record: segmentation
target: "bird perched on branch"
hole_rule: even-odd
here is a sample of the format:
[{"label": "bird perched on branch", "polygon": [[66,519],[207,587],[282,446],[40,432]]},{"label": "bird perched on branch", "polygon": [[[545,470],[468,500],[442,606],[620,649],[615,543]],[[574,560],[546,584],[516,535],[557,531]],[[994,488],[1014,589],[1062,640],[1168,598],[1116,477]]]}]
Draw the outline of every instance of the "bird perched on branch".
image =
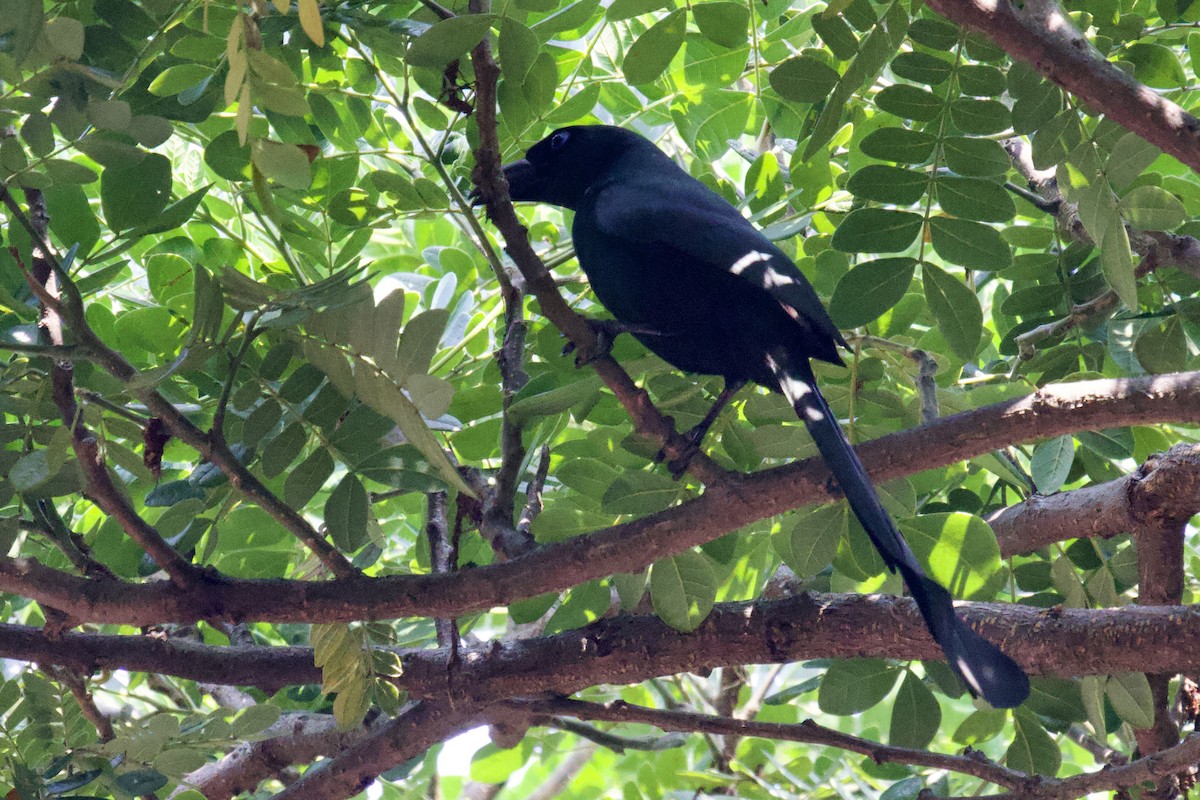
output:
[{"label": "bird perched on branch", "polygon": [[503,167],[512,200],[549,203],[574,211],[573,240],[579,263],[594,293],[619,324],[660,357],[682,371],[723,376],[726,386],[708,416],[687,434],[694,448],[738,389],[750,381],[784,394],[808,429],[851,507],[890,569],[900,572],[935,639],[967,689],[997,707],[1017,707],[1029,694],[1028,678],[1015,662],[967,626],[955,613],[949,592],[927,576],[883,506],[865,470],[816,385],[809,359],[843,364],[837,348],[846,345],[810,284],[786,256],[725,200],[685,172],[652,143],[636,133],[612,126],[574,126],[557,130],[529,149],[524,159]]}]

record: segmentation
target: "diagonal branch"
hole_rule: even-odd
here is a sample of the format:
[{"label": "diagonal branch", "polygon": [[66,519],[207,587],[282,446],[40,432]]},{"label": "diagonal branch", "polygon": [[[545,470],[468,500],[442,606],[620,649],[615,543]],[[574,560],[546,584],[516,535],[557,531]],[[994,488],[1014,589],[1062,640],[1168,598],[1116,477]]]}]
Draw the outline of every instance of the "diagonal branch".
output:
[{"label": "diagonal branch", "polygon": [[[500,149],[497,133],[497,102],[496,89],[500,70],[492,55],[486,36],[471,53],[476,75],[476,121],[479,132],[479,145],[475,152],[477,165],[473,176],[490,218],[505,239],[507,251],[519,269],[530,291],[538,301],[541,313],[563,332],[579,353],[595,354],[597,350],[596,336],[584,318],[569,307],[560,294],[554,279],[534,250],[509,198],[508,187],[501,170]],[[691,453],[691,446],[675,429],[672,421],[657,410],[644,390],[638,388],[626,372],[616,361],[605,355],[589,360],[592,367],[621,403],[630,417],[638,434],[660,443],[671,460]],[[688,471],[708,485],[723,481],[729,474],[704,454],[697,454],[690,462]]]},{"label": "diagonal branch", "polygon": [[1102,56],[1073,25],[1065,13],[1053,2],[1027,3],[1021,11],[1009,0],[930,0],[929,7],[954,23],[980,31],[1012,56],[1031,65],[1040,73],[1082,101],[1196,170],[1200,170],[1200,122],[1176,104],[1143,85]]},{"label": "diagonal branch", "polygon": [[274,796],[275,800],[341,800],[359,793],[381,773],[420,755],[434,745],[476,724],[481,708],[454,709],[447,704],[425,702],[413,705],[364,739],[342,751],[319,769],[310,770],[298,781]]},{"label": "diagonal branch", "polygon": [[1021,791],[1034,788],[1043,780],[996,764],[980,754],[953,755],[886,745],[821,726],[810,720],[795,724],[759,722],[701,713],[657,709],[634,705],[620,701],[607,705],[562,698],[510,702],[533,713],[573,717],[586,720],[648,724],[666,731],[691,733],[698,732],[737,737],[753,737],[834,747],[866,756],[876,763],[895,763],[939,769],[980,778],[990,783]]},{"label": "diagonal branch", "polygon": [[[18,594],[70,613],[76,620],[140,625],[208,619],[331,622],[411,616],[451,617],[479,611],[618,573],[639,571],[647,564],[705,543],[752,522],[808,504],[830,501],[837,496],[826,467],[818,458],[731,479],[707,489],[704,495],[658,513],[544,548],[511,561],[449,575],[356,576],[333,581],[225,580],[193,592],[156,584],[134,586],[120,581],[88,580],[58,572],[29,559],[0,559],[0,591]],[[957,462],[1015,443],[1092,429],[1176,421],[1200,423],[1200,372],[1112,380],[1084,381],[1047,387],[1031,395],[940,419],[934,423],[869,442],[857,448],[875,481],[882,481]]]}]

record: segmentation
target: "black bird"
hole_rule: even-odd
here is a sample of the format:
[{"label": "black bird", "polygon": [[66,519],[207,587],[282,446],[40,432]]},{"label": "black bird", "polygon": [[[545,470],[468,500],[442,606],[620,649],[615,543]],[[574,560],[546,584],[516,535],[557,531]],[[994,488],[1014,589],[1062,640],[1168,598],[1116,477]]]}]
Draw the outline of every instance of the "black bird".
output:
[{"label": "black bird", "polygon": [[526,158],[503,167],[512,200],[550,203],[574,211],[573,238],[578,260],[596,296],[621,326],[663,359],[682,371],[723,376],[726,386],[711,413],[689,435],[695,446],[734,392],[750,381],[784,394],[808,429],[854,512],[889,567],[901,573],[931,632],[966,687],[996,707],[1016,707],[1029,695],[1029,679],[1015,662],[963,623],[954,612],[950,594],[924,572],[879,499],[869,477],[815,383],[809,359],[843,364],[837,348],[846,345],[810,284],[790,260],[731,205],[678,166],[651,142],[635,133],[613,126],[576,126],[559,129],[529,149]]}]

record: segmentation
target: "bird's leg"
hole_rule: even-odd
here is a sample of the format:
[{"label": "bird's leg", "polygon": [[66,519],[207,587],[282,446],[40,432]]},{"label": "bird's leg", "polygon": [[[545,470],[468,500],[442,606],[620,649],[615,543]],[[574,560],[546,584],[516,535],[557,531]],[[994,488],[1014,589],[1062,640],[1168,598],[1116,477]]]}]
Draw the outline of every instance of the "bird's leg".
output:
[{"label": "bird's leg", "polygon": [[[691,460],[700,451],[700,446],[708,431],[725,407],[742,387],[746,385],[747,381],[726,379],[724,387],[713,405],[702,421],[681,436],[688,442],[688,447],[682,455],[668,463],[668,468],[676,479],[681,477]],[[661,449],[654,460],[659,463],[666,458],[666,451]]]},{"label": "bird's leg", "polygon": [[[662,335],[660,331],[644,326],[624,323],[617,320],[607,319],[596,319],[585,317],[585,321],[595,336],[596,344],[586,352],[579,350],[576,355],[576,367],[585,366],[595,360],[609,355],[616,337],[623,333],[647,335]],[[562,352],[564,356],[577,351],[575,343],[568,341],[564,346]]]}]

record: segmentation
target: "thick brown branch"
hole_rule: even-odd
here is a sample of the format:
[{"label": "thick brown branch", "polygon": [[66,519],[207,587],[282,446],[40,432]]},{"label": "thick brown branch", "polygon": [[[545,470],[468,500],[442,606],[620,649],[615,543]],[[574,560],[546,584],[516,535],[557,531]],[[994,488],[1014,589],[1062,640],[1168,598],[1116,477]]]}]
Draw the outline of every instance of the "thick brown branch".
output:
[{"label": "thick brown branch", "polygon": [[[1154,456],[1133,474],[1114,481],[1048,496],[1035,496],[1026,501],[1002,510],[989,518],[1003,557],[1032,552],[1046,545],[1074,538],[1109,537],[1128,532],[1133,533],[1145,528],[1156,529],[1163,525],[1178,531],[1187,519],[1200,511],[1200,445],[1177,445],[1167,453]],[[1179,602],[1172,589],[1168,594],[1153,599],[1149,605],[1162,605]]]},{"label": "thick brown branch", "polygon": [[[800,506],[836,498],[827,467],[816,458],[711,485],[702,496],[659,513],[551,546],[515,560],[450,575],[359,576],[322,582],[284,580],[220,581],[189,592],[166,584],[132,585],[122,582],[78,578],[49,569],[29,559],[0,559],[0,590],[25,596],[70,614],[75,620],[140,625],[208,619],[327,622],[419,616],[452,618],[622,572],[637,572],[647,564],[709,541],[745,525]],[[1137,378],[1078,382],[1048,387],[1032,395],[943,418],[934,423],[866,443],[858,449],[874,480],[882,481],[952,463],[1022,441],[1135,423],[1200,422],[1200,372]]]},{"label": "thick brown branch", "polygon": [[261,781],[277,776],[288,766],[312,761],[321,756],[331,756],[360,741],[370,734],[371,728],[359,728],[349,731],[340,731],[331,715],[288,713],[266,731],[264,740],[239,745],[218,761],[208,764],[185,777],[183,785],[197,788],[208,800],[231,798],[245,792],[253,792]]},{"label": "thick brown branch", "polygon": [[[1061,86],[1077,98],[1196,170],[1200,170],[1200,122],[1176,104],[1139,83],[1115,65],[1105,60],[1073,26],[1068,17],[1053,4],[1026,4],[1026,11],[1020,11],[1008,0],[930,0],[929,7],[954,22],[980,31],[1015,58],[1028,63],[1046,77]],[[1050,5],[1049,13],[1034,15],[1029,8]]]},{"label": "thick brown branch", "polygon": [[475,724],[481,709],[473,708],[456,710],[445,704],[422,702],[413,706],[362,740],[341,752],[320,770],[310,770],[298,781],[276,795],[274,800],[341,800],[352,796],[363,790],[382,772],[422,754],[430,747]]},{"label": "thick brown branch", "polygon": [[[943,656],[927,632],[912,600],[895,596],[804,594],[783,600],[720,604],[692,635],[675,631],[651,614],[604,619],[584,628],[550,636],[466,649],[453,691],[456,703],[536,695],[546,691],[569,693],[602,683],[634,683],[663,675],[705,671],[729,665],[783,663],[812,659],[864,657],[935,660]],[[1200,608],[1128,606],[1110,609],[1041,609],[1015,604],[965,603],[958,605],[963,618],[1036,674],[1078,675],[1136,671],[1164,673],[1200,671]],[[115,669],[165,674],[210,683],[256,686],[270,692],[287,685],[321,682],[308,647],[213,647],[179,639],[68,633],[53,637],[36,628],[0,624],[0,657],[69,667],[81,673]],[[417,697],[444,697],[447,691],[444,650],[398,651],[405,669],[397,685]]]}]

